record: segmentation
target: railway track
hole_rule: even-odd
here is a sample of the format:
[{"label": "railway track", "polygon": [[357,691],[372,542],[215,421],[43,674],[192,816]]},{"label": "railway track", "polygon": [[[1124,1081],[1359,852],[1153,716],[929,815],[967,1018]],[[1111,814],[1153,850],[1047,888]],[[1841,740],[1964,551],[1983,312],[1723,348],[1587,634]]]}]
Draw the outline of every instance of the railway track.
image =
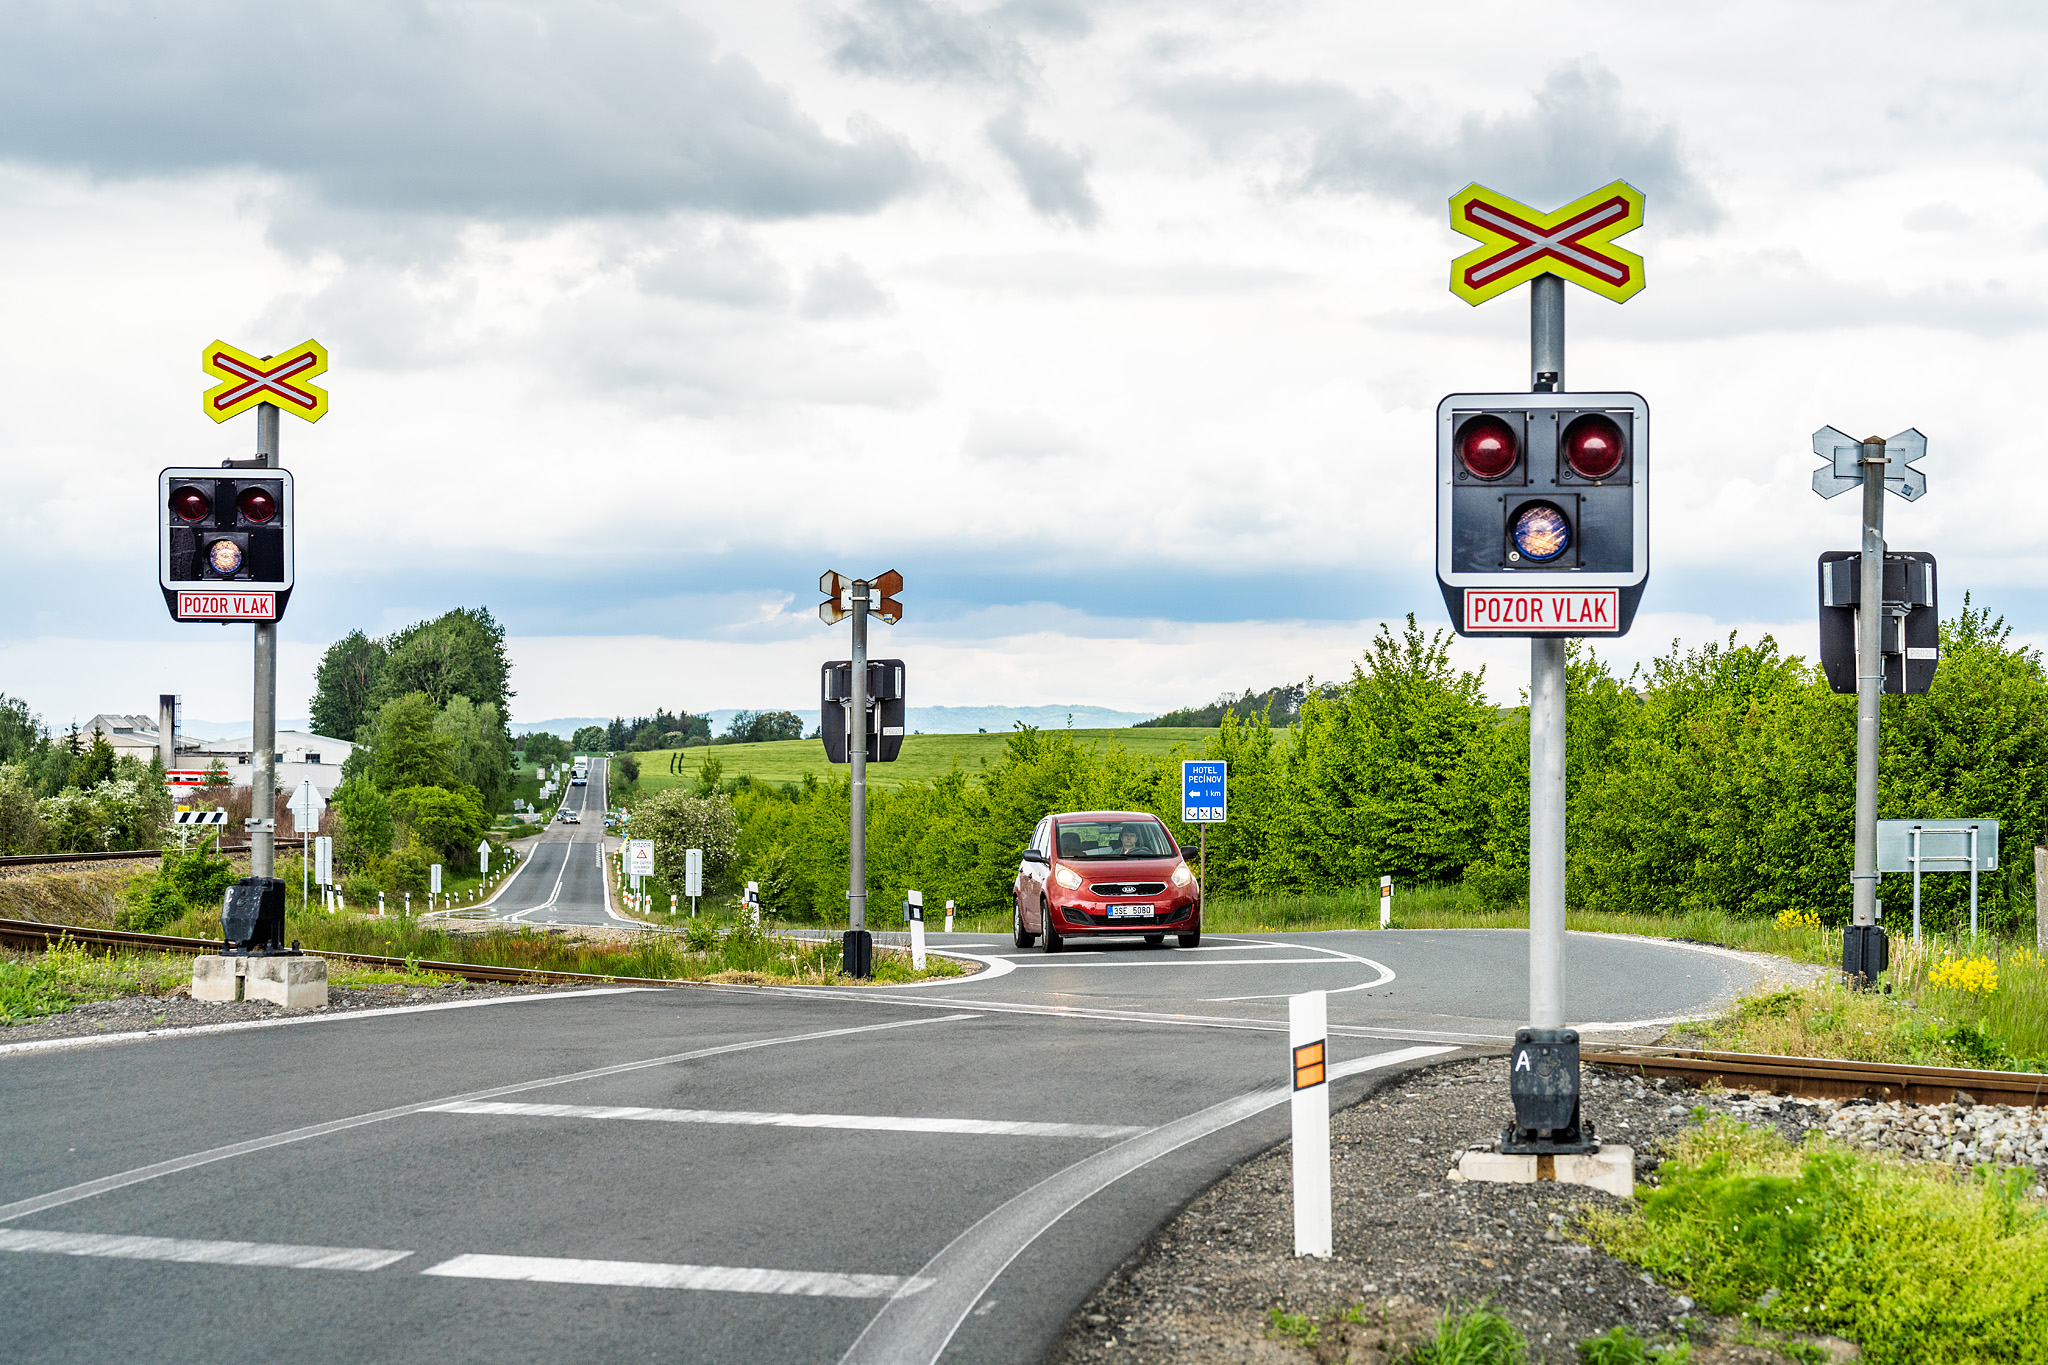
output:
[{"label": "railway track", "polygon": [[1583,1063],[1630,1071],[1647,1078],[1673,1078],[1696,1086],[1716,1081],[1727,1089],[1839,1099],[1901,1100],[1921,1104],[1950,1102],[1962,1091],[1977,1103],[2024,1106],[2048,1106],[2048,1075],[1681,1049],[1647,1047],[1582,1052]]},{"label": "railway track", "polygon": [[[334,961],[435,972],[475,982],[529,984],[635,985],[673,987],[680,983],[670,980],[610,976],[337,952],[321,950],[317,955]],[[31,921],[0,919],[0,942],[15,946],[39,947],[62,938],[89,946],[203,954],[219,950],[215,941],[76,926],[49,925]]]}]

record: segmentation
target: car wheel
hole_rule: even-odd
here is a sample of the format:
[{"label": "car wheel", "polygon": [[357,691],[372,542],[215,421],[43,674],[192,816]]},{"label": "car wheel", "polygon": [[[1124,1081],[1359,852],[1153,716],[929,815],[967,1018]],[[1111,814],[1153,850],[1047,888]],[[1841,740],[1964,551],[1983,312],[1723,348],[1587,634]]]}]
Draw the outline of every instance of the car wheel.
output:
[{"label": "car wheel", "polygon": [[1063,948],[1063,939],[1056,929],[1049,905],[1041,901],[1041,918],[1043,933],[1043,951],[1047,953],[1057,953]]},{"label": "car wheel", "polygon": [[1013,944],[1020,949],[1029,948],[1036,939],[1036,935],[1026,932],[1023,925],[1020,905],[1013,900]]},{"label": "car wheel", "polygon": [[1146,934],[1143,938],[1148,947],[1158,947],[1164,944],[1165,934]]},{"label": "car wheel", "polygon": [[1180,933],[1177,937],[1179,946],[1183,948],[1193,948],[1199,946],[1201,938],[1201,922],[1199,914],[1193,924],[1191,931]]}]

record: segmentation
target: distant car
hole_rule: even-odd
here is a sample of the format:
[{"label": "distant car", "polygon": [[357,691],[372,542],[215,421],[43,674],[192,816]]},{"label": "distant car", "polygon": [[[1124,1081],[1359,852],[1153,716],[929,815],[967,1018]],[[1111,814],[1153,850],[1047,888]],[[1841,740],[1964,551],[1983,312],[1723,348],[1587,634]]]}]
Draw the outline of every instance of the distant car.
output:
[{"label": "distant car", "polygon": [[574,811],[566,811],[563,816],[564,820],[568,823],[580,823],[580,814]]},{"label": "distant car", "polygon": [[1200,943],[1202,889],[1164,822],[1145,812],[1097,812],[1056,813],[1040,821],[1022,858],[1013,890],[1013,935],[1016,946],[1023,949],[1042,939],[1045,952],[1058,952],[1068,937],[1110,934],[1141,934],[1149,945],[1160,946],[1171,931],[1181,947],[1195,948]]}]

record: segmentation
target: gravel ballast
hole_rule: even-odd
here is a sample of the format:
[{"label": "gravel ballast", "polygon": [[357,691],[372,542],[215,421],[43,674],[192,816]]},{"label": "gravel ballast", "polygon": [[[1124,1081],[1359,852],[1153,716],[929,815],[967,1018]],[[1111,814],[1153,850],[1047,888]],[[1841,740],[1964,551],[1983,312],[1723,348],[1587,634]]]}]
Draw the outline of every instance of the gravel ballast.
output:
[{"label": "gravel ballast", "polygon": [[[1624,1201],[1585,1188],[1551,1183],[1508,1185],[1446,1180],[1461,1151],[1494,1140],[1509,1113],[1504,1059],[1463,1060],[1394,1080],[1332,1119],[1335,1256],[1327,1261],[1292,1257],[1291,1151],[1285,1143],[1240,1167],[1197,1198],[1121,1267],[1072,1317],[1050,1358],[1057,1365],[1180,1365],[1184,1362],[1392,1362],[1421,1338],[1448,1304],[1490,1301],[1529,1341],[1531,1361],[1577,1364],[1577,1343],[1622,1324],[1651,1341],[1689,1334],[1694,1365],[1784,1360],[1777,1351],[1729,1340],[1737,1324],[1705,1318],[1687,1296],[1656,1284],[1634,1267],[1575,1239],[1582,1210],[1625,1208]],[[1638,1181],[1655,1170],[1658,1146],[1684,1130],[1697,1105],[1775,1128],[1792,1141],[1826,1125],[1840,1107],[1833,1102],[1688,1092],[1587,1069],[1584,1108],[1604,1141],[1634,1146]],[[1324,1324],[1314,1345],[1273,1332],[1270,1310],[1322,1317],[1362,1304],[1364,1323]],[[1846,1342],[1821,1345],[1831,1358],[1854,1359]]]}]

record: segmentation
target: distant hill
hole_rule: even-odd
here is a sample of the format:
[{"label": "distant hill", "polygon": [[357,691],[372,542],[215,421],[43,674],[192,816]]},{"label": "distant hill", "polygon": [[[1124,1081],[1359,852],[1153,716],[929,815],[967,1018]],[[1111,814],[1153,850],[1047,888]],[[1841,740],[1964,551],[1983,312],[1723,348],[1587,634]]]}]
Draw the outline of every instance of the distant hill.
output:
[{"label": "distant hill", "polygon": [[[1142,727],[1176,728],[1185,727],[1217,728],[1226,712],[1235,711],[1241,718],[1257,714],[1270,707],[1270,721],[1276,729],[1291,725],[1297,718],[1308,691],[1305,683],[1281,685],[1256,693],[1248,689],[1237,697],[1227,692],[1208,705],[1182,708],[1136,724]],[[1317,691],[1324,696],[1335,694],[1335,685],[1322,685]]]},{"label": "distant hill", "polygon": [[[1066,728],[1070,724],[1075,729],[1127,728],[1145,720],[1149,713],[1076,705],[1052,705],[1031,707],[990,706],[984,707],[912,706],[907,709],[907,728],[915,734],[963,734],[1008,732],[1019,722],[1039,728]],[[511,724],[510,729],[516,735],[545,731],[566,739],[582,726],[607,725],[612,717],[567,717]],[[723,734],[739,708],[728,708],[694,713],[710,718],[715,734]],[[820,714],[815,708],[793,712],[803,721],[807,733],[817,727]]]}]

